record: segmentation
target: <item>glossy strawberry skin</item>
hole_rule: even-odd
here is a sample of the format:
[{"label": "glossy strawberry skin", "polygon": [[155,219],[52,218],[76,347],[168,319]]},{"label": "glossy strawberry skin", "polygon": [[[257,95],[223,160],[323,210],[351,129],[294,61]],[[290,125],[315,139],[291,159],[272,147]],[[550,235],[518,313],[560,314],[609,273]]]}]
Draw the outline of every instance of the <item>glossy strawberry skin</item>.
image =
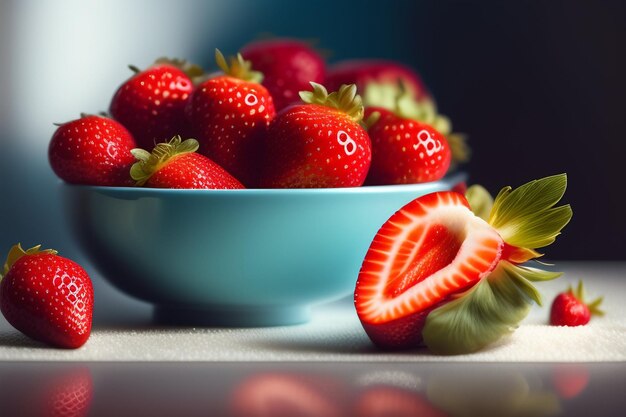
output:
[{"label": "glossy strawberry skin", "polygon": [[367,108],[365,114],[366,119],[374,112],[379,112],[380,118],[367,129],[372,143],[372,163],[366,183],[373,185],[420,183],[439,180],[447,173],[451,160],[451,151],[446,138],[431,126],[413,120],[400,117],[388,110],[380,108]]},{"label": "glossy strawberry skin", "polygon": [[254,186],[258,181],[258,169],[260,144],[267,132],[268,127],[275,114],[274,104],[271,96],[264,86],[257,83],[244,81],[230,76],[219,76],[203,82],[192,95],[187,108],[187,113],[193,127],[195,137],[200,143],[200,153],[210,158],[248,187]]},{"label": "glossy strawberry skin", "polygon": [[572,292],[565,292],[559,294],[554,300],[551,307],[550,322],[551,325],[560,326],[580,326],[588,324],[591,317],[591,313],[587,305],[576,297]]},{"label": "glossy strawberry skin", "polygon": [[43,253],[39,254],[26,255],[16,261],[0,283],[0,309],[9,323],[24,334],[36,340],[58,347],[71,349],[80,347],[88,340],[91,331],[94,295],[91,280],[83,268],[75,262],[57,255]]},{"label": "glossy strawberry skin", "polygon": [[460,194],[453,192],[439,192],[426,195],[410,202],[392,216],[381,228],[375,237],[365,257],[355,288],[355,304],[358,316],[370,339],[378,346],[385,349],[402,349],[418,347],[422,342],[422,331],[429,313],[452,300],[455,295],[470,288],[491,272],[497,265],[502,256],[503,242],[501,237],[485,222],[472,214],[466,199]]},{"label": "glossy strawberry skin", "polygon": [[302,104],[289,107],[281,112],[271,125],[265,142],[263,178],[260,186],[270,188],[316,188],[355,187],[363,184],[371,162],[371,149],[370,140],[366,131],[343,112],[329,107],[313,104]]},{"label": "glossy strawberry skin", "polygon": [[356,59],[340,62],[329,68],[326,78],[325,85],[330,90],[338,89],[341,84],[356,84],[358,89],[359,93],[363,94],[367,84],[371,82],[382,84],[388,84],[396,86],[398,83],[398,79],[402,81],[406,89],[410,91],[416,100],[422,100],[432,98],[421,78],[417,73],[405,65],[392,61],[382,60]]},{"label": "glossy strawberry skin", "polygon": [[188,136],[189,131],[185,117],[185,107],[193,89],[193,84],[190,78],[181,70],[171,65],[163,64],[153,66],[138,73],[121,85],[113,97],[110,106],[110,112],[112,116],[126,127],[133,135],[139,147],[149,150],[157,143],[177,135]]},{"label": "glossy strawberry skin", "polygon": [[220,166],[203,155],[196,153],[187,153],[175,157],[165,165],[155,172],[146,183],[146,187],[161,188],[190,189],[240,189],[244,186]]},{"label": "glossy strawberry skin", "polygon": [[254,68],[264,74],[263,84],[273,96],[275,108],[279,111],[291,104],[299,102],[299,92],[310,89],[310,82],[324,83],[326,67],[324,60],[317,52],[304,42],[291,39],[274,39],[250,43],[242,48],[241,53],[245,59],[251,61]]},{"label": "glossy strawberry skin", "polygon": [[68,183],[107,186],[129,186],[133,184],[129,174],[129,170],[135,160],[130,151],[136,147],[135,140],[129,131],[119,123],[112,119],[98,116],[88,116],[63,124],[57,128],[51,139],[48,152],[50,165],[57,176]]}]

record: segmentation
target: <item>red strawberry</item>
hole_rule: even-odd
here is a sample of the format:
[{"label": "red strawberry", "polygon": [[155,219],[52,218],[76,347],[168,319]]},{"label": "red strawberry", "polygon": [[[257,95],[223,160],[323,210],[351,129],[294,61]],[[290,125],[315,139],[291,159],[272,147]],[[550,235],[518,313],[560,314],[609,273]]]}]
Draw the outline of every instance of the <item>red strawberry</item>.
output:
[{"label": "red strawberry", "polygon": [[[338,89],[343,84],[356,84],[360,94],[364,94],[367,86],[371,83],[388,86],[390,93],[385,95],[392,98],[396,96],[398,92],[398,81],[400,81],[413,98],[419,101],[431,98],[430,94],[420,77],[415,71],[408,67],[394,61],[365,59],[361,60],[356,59],[340,62],[329,68],[325,82],[330,90]],[[366,101],[366,105],[381,105],[381,103],[370,103]]]},{"label": "red strawberry", "polygon": [[440,192],[426,195],[409,203],[391,217],[381,228],[371,244],[358,277],[355,293],[356,310],[367,333],[378,346],[389,348],[402,348],[419,345],[425,320],[430,311],[475,284],[493,270],[500,259],[504,243],[496,231],[481,219],[473,215],[466,200],[462,195],[452,192]]},{"label": "red strawberry", "polygon": [[[263,84],[273,97],[276,110],[281,110],[287,106],[299,101],[298,92],[309,89],[309,82],[323,83],[325,76],[325,63],[323,58],[312,48],[306,43],[298,40],[290,39],[273,39],[253,42],[248,44],[242,48],[241,53],[245,60],[249,60],[254,68],[264,74]],[[341,86],[337,85],[337,89]]]},{"label": "red strawberry", "polygon": [[305,104],[295,105],[283,110],[272,123],[265,142],[263,175],[261,186],[272,188],[300,188],[351,187],[363,185],[371,161],[371,152],[370,141],[366,131],[358,124],[363,115],[363,107],[355,86],[343,86],[336,92],[329,94],[323,86],[312,82],[313,92],[300,92]]},{"label": "red strawberry", "polygon": [[418,183],[438,180],[445,175],[450,165],[451,157],[451,152],[446,138],[431,126],[414,120],[403,117],[383,108],[367,108],[365,114],[366,119],[376,111],[380,116],[369,126],[368,131],[372,144],[372,162],[366,183],[376,185]]},{"label": "red strawberry", "polygon": [[187,113],[200,143],[200,153],[212,159],[247,186],[254,186],[258,180],[257,167],[260,142],[266,133],[268,125],[275,115],[273,100],[268,91],[260,83],[263,74],[251,70],[250,63],[243,60],[241,56],[231,59],[230,66],[222,54],[216,49],[216,61],[225,74],[208,80],[200,84],[192,95],[187,108]]},{"label": "red strawberry", "polygon": [[198,142],[194,139],[181,140],[180,136],[176,136],[166,143],[158,143],[150,153],[142,149],[133,149],[132,154],[139,160],[131,167],[131,177],[136,181],[138,186],[147,185],[148,187],[161,188],[196,189],[237,189],[244,188],[240,183],[220,166],[208,158],[195,152],[198,148]]},{"label": "red strawberry", "polygon": [[49,147],[49,162],[56,175],[65,181],[70,183],[109,186],[128,186],[133,184],[129,174],[130,167],[133,163],[134,159],[130,151],[137,146],[135,141],[126,128],[114,120],[104,117],[89,115],[76,120],[65,123],[59,126],[53,135]]},{"label": "red strawberry", "polygon": [[589,322],[592,315],[603,315],[604,313],[598,308],[604,298],[601,297],[588,304],[584,300],[584,291],[582,281],[580,281],[575,292],[571,287],[565,292],[558,294],[552,303],[550,317],[550,324],[556,326],[580,326],[585,325]]},{"label": "red strawberry", "polygon": [[182,70],[171,64],[159,63],[143,71],[131,66],[131,68],[137,73],[121,85],[113,97],[110,106],[110,112],[114,118],[124,125],[134,136],[139,146],[146,149],[151,149],[158,143],[170,138],[175,135],[186,135],[190,133],[186,122],[184,110],[193,89],[193,83],[189,76]]},{"label": "red strawberry", "polygon": [[38,246],[24,251],[19,244],[11,248],[4,269],[4,275],[0,284],[0,309],[9,323],[26,335],[36,340],[55,346],[65,348],[77,348],[83,345],[89,337],[91,329],[94,296],[90,278],[81,266],[70,260],[57,255],[53,250],[40,251]]}]

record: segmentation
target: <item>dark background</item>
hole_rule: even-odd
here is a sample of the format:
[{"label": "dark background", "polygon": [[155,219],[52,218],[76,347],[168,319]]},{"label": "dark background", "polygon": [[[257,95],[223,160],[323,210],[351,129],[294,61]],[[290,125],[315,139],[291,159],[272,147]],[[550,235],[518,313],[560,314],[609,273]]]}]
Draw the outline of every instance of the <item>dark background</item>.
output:
[{"label": "dark background", "polygon": [[[622,187],[624,183],[626,70],[626,1],[318,1],[302,2],[282,0],[250,1],[238,0],[205,2],[192,0],[176,2],[100,2],[96,13],[87,5],[26,1],[0,2],[0,131],[3,149],[0,155],[0,214],[5,224],[0,234],[1,252],[17,241],[63,248],[71,246],[58,201],[57,182],[46,163],[47,144],[54,128],[51,123],[73,119],[80,112],[105,110],[115,88],[129,75],[124,66],[129,63],[145,66],[158,55],[185,56],[210,68],[215,46],[230,54],[250,40],[264,33],[317,40],[318,47],[331,51],[330,60],[363,57],[394,58],[416,68],[432,91],[442,113],[450,117],[456,131],[468,133],[474,157],[467,167],[473,182],[484,184],[493,194],[505,185],[517,186],[532,179],[567,171],[570,185],[565,199],[573,206],[574,218],[562,237],[547,252],[548,259],[601,260],[624,260],[626,225]],[[60,44],[58,57],[49,54],[51,43],[44,40],[65,34],[59,42],[88,38],[89,48]],[[71,81],[62,87],[58,77],[68,73]],[[29,63],[42,63],[35,71]],[[21,86],[33,87],[25,94]]]}]

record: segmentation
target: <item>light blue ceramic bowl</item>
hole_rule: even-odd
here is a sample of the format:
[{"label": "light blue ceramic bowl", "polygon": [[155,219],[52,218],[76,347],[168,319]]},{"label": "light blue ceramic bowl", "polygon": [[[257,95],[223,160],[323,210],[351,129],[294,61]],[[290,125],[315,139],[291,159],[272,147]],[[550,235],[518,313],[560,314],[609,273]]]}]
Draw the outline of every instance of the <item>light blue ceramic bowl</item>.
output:
[{"label": "light blue ceramic bowl", "polygon": [[308,319],[310,306],[352,294],[364,255],[380,226],[400,207],[417,197],[434,191],[447,190],[466,178],[461,172],[437,182],[412,185],[325,189],[179,190],[62,185],[72,229],[89,258],[110,282],[125,293],[154,304],[156,318],[161,321],[193,325],[256,326],[302,323]]}]

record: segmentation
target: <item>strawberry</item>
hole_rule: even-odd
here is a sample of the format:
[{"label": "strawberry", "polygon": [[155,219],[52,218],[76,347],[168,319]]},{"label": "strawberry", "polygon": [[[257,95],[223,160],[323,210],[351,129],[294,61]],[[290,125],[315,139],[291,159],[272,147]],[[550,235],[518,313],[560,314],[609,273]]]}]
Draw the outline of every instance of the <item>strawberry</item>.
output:
[{"label": "strawberry", "polygon": [[235,58],[231,58],[229,65],[219,50],[216,50],[216,61],[225,74],[205,81],[199,85],[192,95],[186,110],[200,145],[200,153],[212,159],[247,186],[254,186],[258,180],[257,167],[260,142],[265,135],[270,122],[275,115],[273,100],[266,88],[260,84],[263,74],[252,70],[250,64],[239,55]]},{"label": "strawberry", "polygon": [[[401,81],[406,89],[414,99],[419,101],[430,99],[431,96],[421,78],[414,70],[402,64],[392,61],[385,60],[355,59],[337,63],[330,67],[327,74],[325,83],[329,89],[333,90],[337,89],[343,84],[356,84],[359,94],[365,94],[367,86],[372,83],[388,87],[389,91],[384,95],[392,101],[396,96],[398,92],[398,81]],[[372,105],[381,106],[382,103],[371,103],[366,99],[366,105]]]},{"label": "strawberry", "polygon": [[151,150],[158,143],[170,138],[175,135],[186,135],[190,133],[186,122],[184,110],[193,89],[193,84],[190,78],[184,71],[168,61],[159,60],[152,66],[142,71],[130,65],[135,74],[121,85],[113,96],[110,106],[110,112],[112,116],[126,127],[132,133],[139,147]]},{"label": "strawberry", "polygon": [[498,233],[485,222],[473,215],[465,198],[461,194],[450,192],[440,192],[426,195],[413,201],[394,214],[382,227],[374,239],[366,256],[357,283],[355,297],[357,312],[369,336],[379,346],[393,348],[422,342],[420,334],[428,314],[432,309],[473,285],[492,271],[500,259],[504,244]]},{"label": "strawberry", "polygon": [[264,74],[263,84],[271,94],[277,111],[281,110],[289,105],[299,101],[298,91],[307,90],[310,82],[323,83],[325,76],[325,63],[323,58],[312,48],[306,43],[298,40],[290,39],[273,39],[253,42],[248,44],[242,48],[241,53],[244,59],[249,60],[254,68]]},{"label": "strawberry", "polygon": [[61,348],[77,348],[83,345],[89,337],[91,329],[94,295],[90,278],[82,267],[69,259],[61,257],[53,250],[39,250],[40,245],[24,251],[19,244],[11,249],[4,267],[4,275],[0,284],[0,309],[9,323],[30,338]]},{"label": "strawberry", "polygon": [[147,185],[148,187],[161,188],[196,189],[236,189],[245,188],[240,183],[220,166],[208,158],[195,152],[199,146],[195,139],[181,140],[180,136],[176,136],[168,142],[160,143],[156,145],[151,153],[141,149],[133,149],[132,153],[138,161],[132,167],[130,173],[137,186]]},{"label": "strawberry", "polygon": [[511,331],[528,313],[532,300],[541,304],[541,297],[530,282],[557,278],[559,274],[520,265],[525,261],[541,256],[534,248],[550,245],[571,217],[570,206],[554,207],[565,191],[566,176],[559,175],[531,182],[513,190],[507,186],[497,196],[487,222],[473,214],[467,201],[462,195],[454,192],[438,192],[415,199],[396,212],[378,231],[364,259],[355,289],[355,305],[358,316],[371,341],[383,348],[396,349],[418,347],[424,342],[433,352],[447,354],[472,352],[492,343]]},{"label": "strawberry", "polygon": [[575,292],[571,286],[568,290],[557,295],[553,301],[550,314],[550,324],[556,326],[579,326],[586,325],[590,320],[592,315],[602,316],[604,313],[598,308],[604,298],[601,297],[588,304],[584,300],[584,290],[582,281],[579,282]]},{"label": "strawberry", "polygon": [[272,123],[265,142],[263,175],[261,186],[271,188],[310,188],[333,187],[352,187],[362,185],[364,181],[371,162],[371,151],[370,140],[366,131],[358,124],[363,115],[363,107],[355,86],[343,86],[336,92],[329,94],[322,85],[311,83],[314,91],[299,93],[305,103],[285,108]]},{"label": "strawberry", "polygon": [[86,115],[79,119],[59,125],[51,139],[48,152],[50,165],[57,176],[69,183],[108,186],[128,186],[133,184],[129,174],[130,167],[133,163],[134,159],[130,151],[137,146],[135,141],[126,128],[114,120],[104,117],[92,115]]},{"label": "strawberry", "polygon": [[379,115],[377,120],[368,127],[368,131],[372,144],[372,161],[367,180],[368,184],[376,185],[418,183],[438,180],[445,175],[450,165],[451,153],[447,140],[441,133],[431,126],[402,116],[382,108],[368,108],[365,112],[366,121],[375,111]]}]

